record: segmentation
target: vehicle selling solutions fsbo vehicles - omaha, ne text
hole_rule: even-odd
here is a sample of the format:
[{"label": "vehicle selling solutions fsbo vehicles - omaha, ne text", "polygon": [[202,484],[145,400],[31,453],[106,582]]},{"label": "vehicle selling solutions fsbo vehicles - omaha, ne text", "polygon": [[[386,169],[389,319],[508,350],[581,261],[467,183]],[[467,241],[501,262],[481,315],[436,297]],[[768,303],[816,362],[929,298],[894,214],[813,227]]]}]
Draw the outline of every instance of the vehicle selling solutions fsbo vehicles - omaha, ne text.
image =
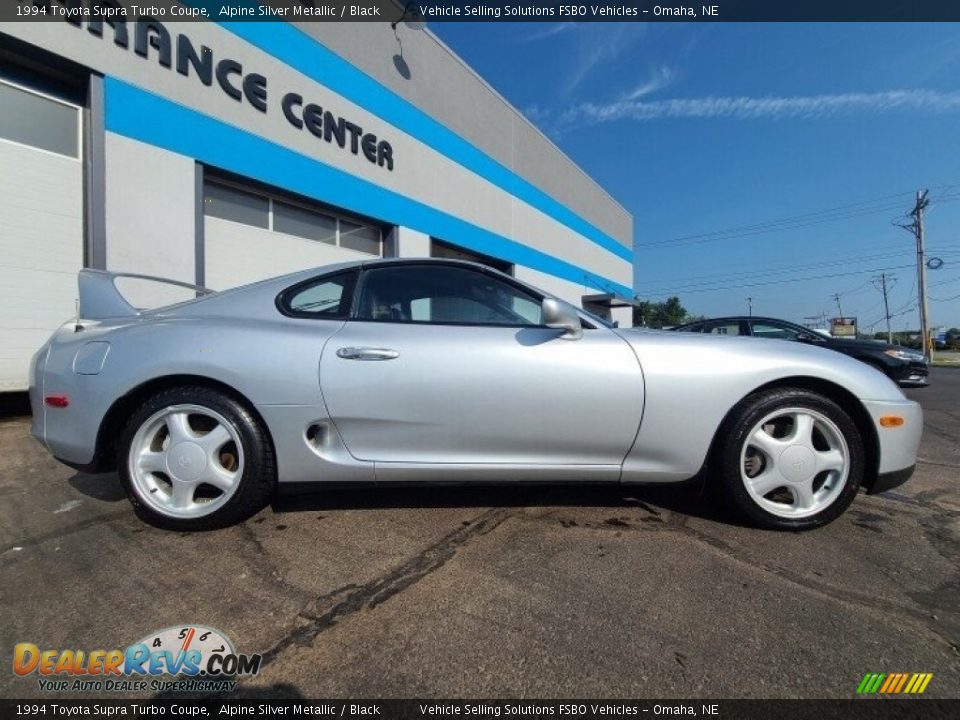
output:
[{"label": "vehicle selling solutions fsbo vehicles - omaha, ne text", "polygon": [[921,410],[881,373],[842,354],[799,343],[617,328],[490,267],[453,260],[383,259],[338,264],[275,278],[154,310],[138,311],[117,291],[115,274],[90,270],[80,272],[80,317],[58,329],[33,358],[31,374],[32,432],[55,457],[73,466],[97,471],[117,468],[136,512],[147,521],[174,529],[200,529],[238,521],[260,508],[276,490],[289,483],[437,481],[675,483],[703,474],[732,505],[755,522],[769,528],[802,529],[822,525],[842,514],[862,486],[874,494],[904,482],[913,471],[922,428]]}]

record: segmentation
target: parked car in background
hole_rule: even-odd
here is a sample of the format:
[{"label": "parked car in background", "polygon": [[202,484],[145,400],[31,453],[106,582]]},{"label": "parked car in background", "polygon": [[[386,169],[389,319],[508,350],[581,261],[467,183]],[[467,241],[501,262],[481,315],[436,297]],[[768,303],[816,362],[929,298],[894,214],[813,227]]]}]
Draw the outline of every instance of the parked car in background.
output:
[{"label": "parked car in background", "polygon": [[770,339],[787,340],[816,345],[849,355],[882,371],[895,382],[904,387],[922,387],[928,385],[928,364],[922,353],[910,349],[880,341],[833,337],[784,320],[765,317],[734,316],[706,320],[675,327],[675,331],[735,336],[739,335]]}]

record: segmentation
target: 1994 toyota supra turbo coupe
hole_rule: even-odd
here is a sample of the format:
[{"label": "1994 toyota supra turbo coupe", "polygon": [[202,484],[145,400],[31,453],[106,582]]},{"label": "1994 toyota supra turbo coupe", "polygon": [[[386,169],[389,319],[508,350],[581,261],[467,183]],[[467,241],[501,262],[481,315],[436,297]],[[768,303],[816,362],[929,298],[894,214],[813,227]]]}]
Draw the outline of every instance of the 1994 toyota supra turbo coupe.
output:
[{"label": "1994 toyota supra turbo coupe", "polygon": [[782,341],[620,329],[488,267],[452,260],[375,260],[312,269],[152,310],[136,310],[115,287],[118,274],[89,270],[79,273],[79,318],[63,325],[35,355],[31,370],[32,433],[58,460],[85,471],[117,470],[134,509],[146,522],[172,529],[203,529],[235,523],[261,508],[276,490],[292,483],[430,481],[675,483],[699,476],[748,519],[766,528],[809,529],[832,521],[850,505],[859,489],[878,493],[904,482],[913,472],[922,426],[921,409],[881,372],[856,360],[820,348]]}]

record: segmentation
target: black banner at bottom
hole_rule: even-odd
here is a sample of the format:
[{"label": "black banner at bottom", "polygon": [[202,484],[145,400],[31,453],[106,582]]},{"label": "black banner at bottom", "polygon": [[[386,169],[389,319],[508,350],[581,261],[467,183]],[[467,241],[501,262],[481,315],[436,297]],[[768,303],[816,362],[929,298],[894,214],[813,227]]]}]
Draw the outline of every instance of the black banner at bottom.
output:
[{"label": "black banner at bottom", "polygon": [[331,718],[388,718],[392,720],[441,720],[447,718],[552,718],[582,720],[612,720],[626,718],[713,718],[759,720],[800,718],[814,720],[882,720],[960,718],[960,699],[882,698],[860,698],[853,700],[445,700],[351,700],[273,699],[252,697],[245,699],[213,700],[209,699],[115,700],[0,700],[0,718],[155,717],[196,718],[290,717]]}]

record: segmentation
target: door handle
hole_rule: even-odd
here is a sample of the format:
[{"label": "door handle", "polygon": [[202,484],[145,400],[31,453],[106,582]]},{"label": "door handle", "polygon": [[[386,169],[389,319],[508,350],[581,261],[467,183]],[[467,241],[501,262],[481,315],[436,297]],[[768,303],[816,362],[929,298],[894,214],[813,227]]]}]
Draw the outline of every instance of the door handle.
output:
[{"label": "door handle", "polygon": [[378,361],[395,359],[399,356],[399,352],[391,349],[362,347],[345,347],[337,350],[337,356],[343,359],[369,361]]}]

